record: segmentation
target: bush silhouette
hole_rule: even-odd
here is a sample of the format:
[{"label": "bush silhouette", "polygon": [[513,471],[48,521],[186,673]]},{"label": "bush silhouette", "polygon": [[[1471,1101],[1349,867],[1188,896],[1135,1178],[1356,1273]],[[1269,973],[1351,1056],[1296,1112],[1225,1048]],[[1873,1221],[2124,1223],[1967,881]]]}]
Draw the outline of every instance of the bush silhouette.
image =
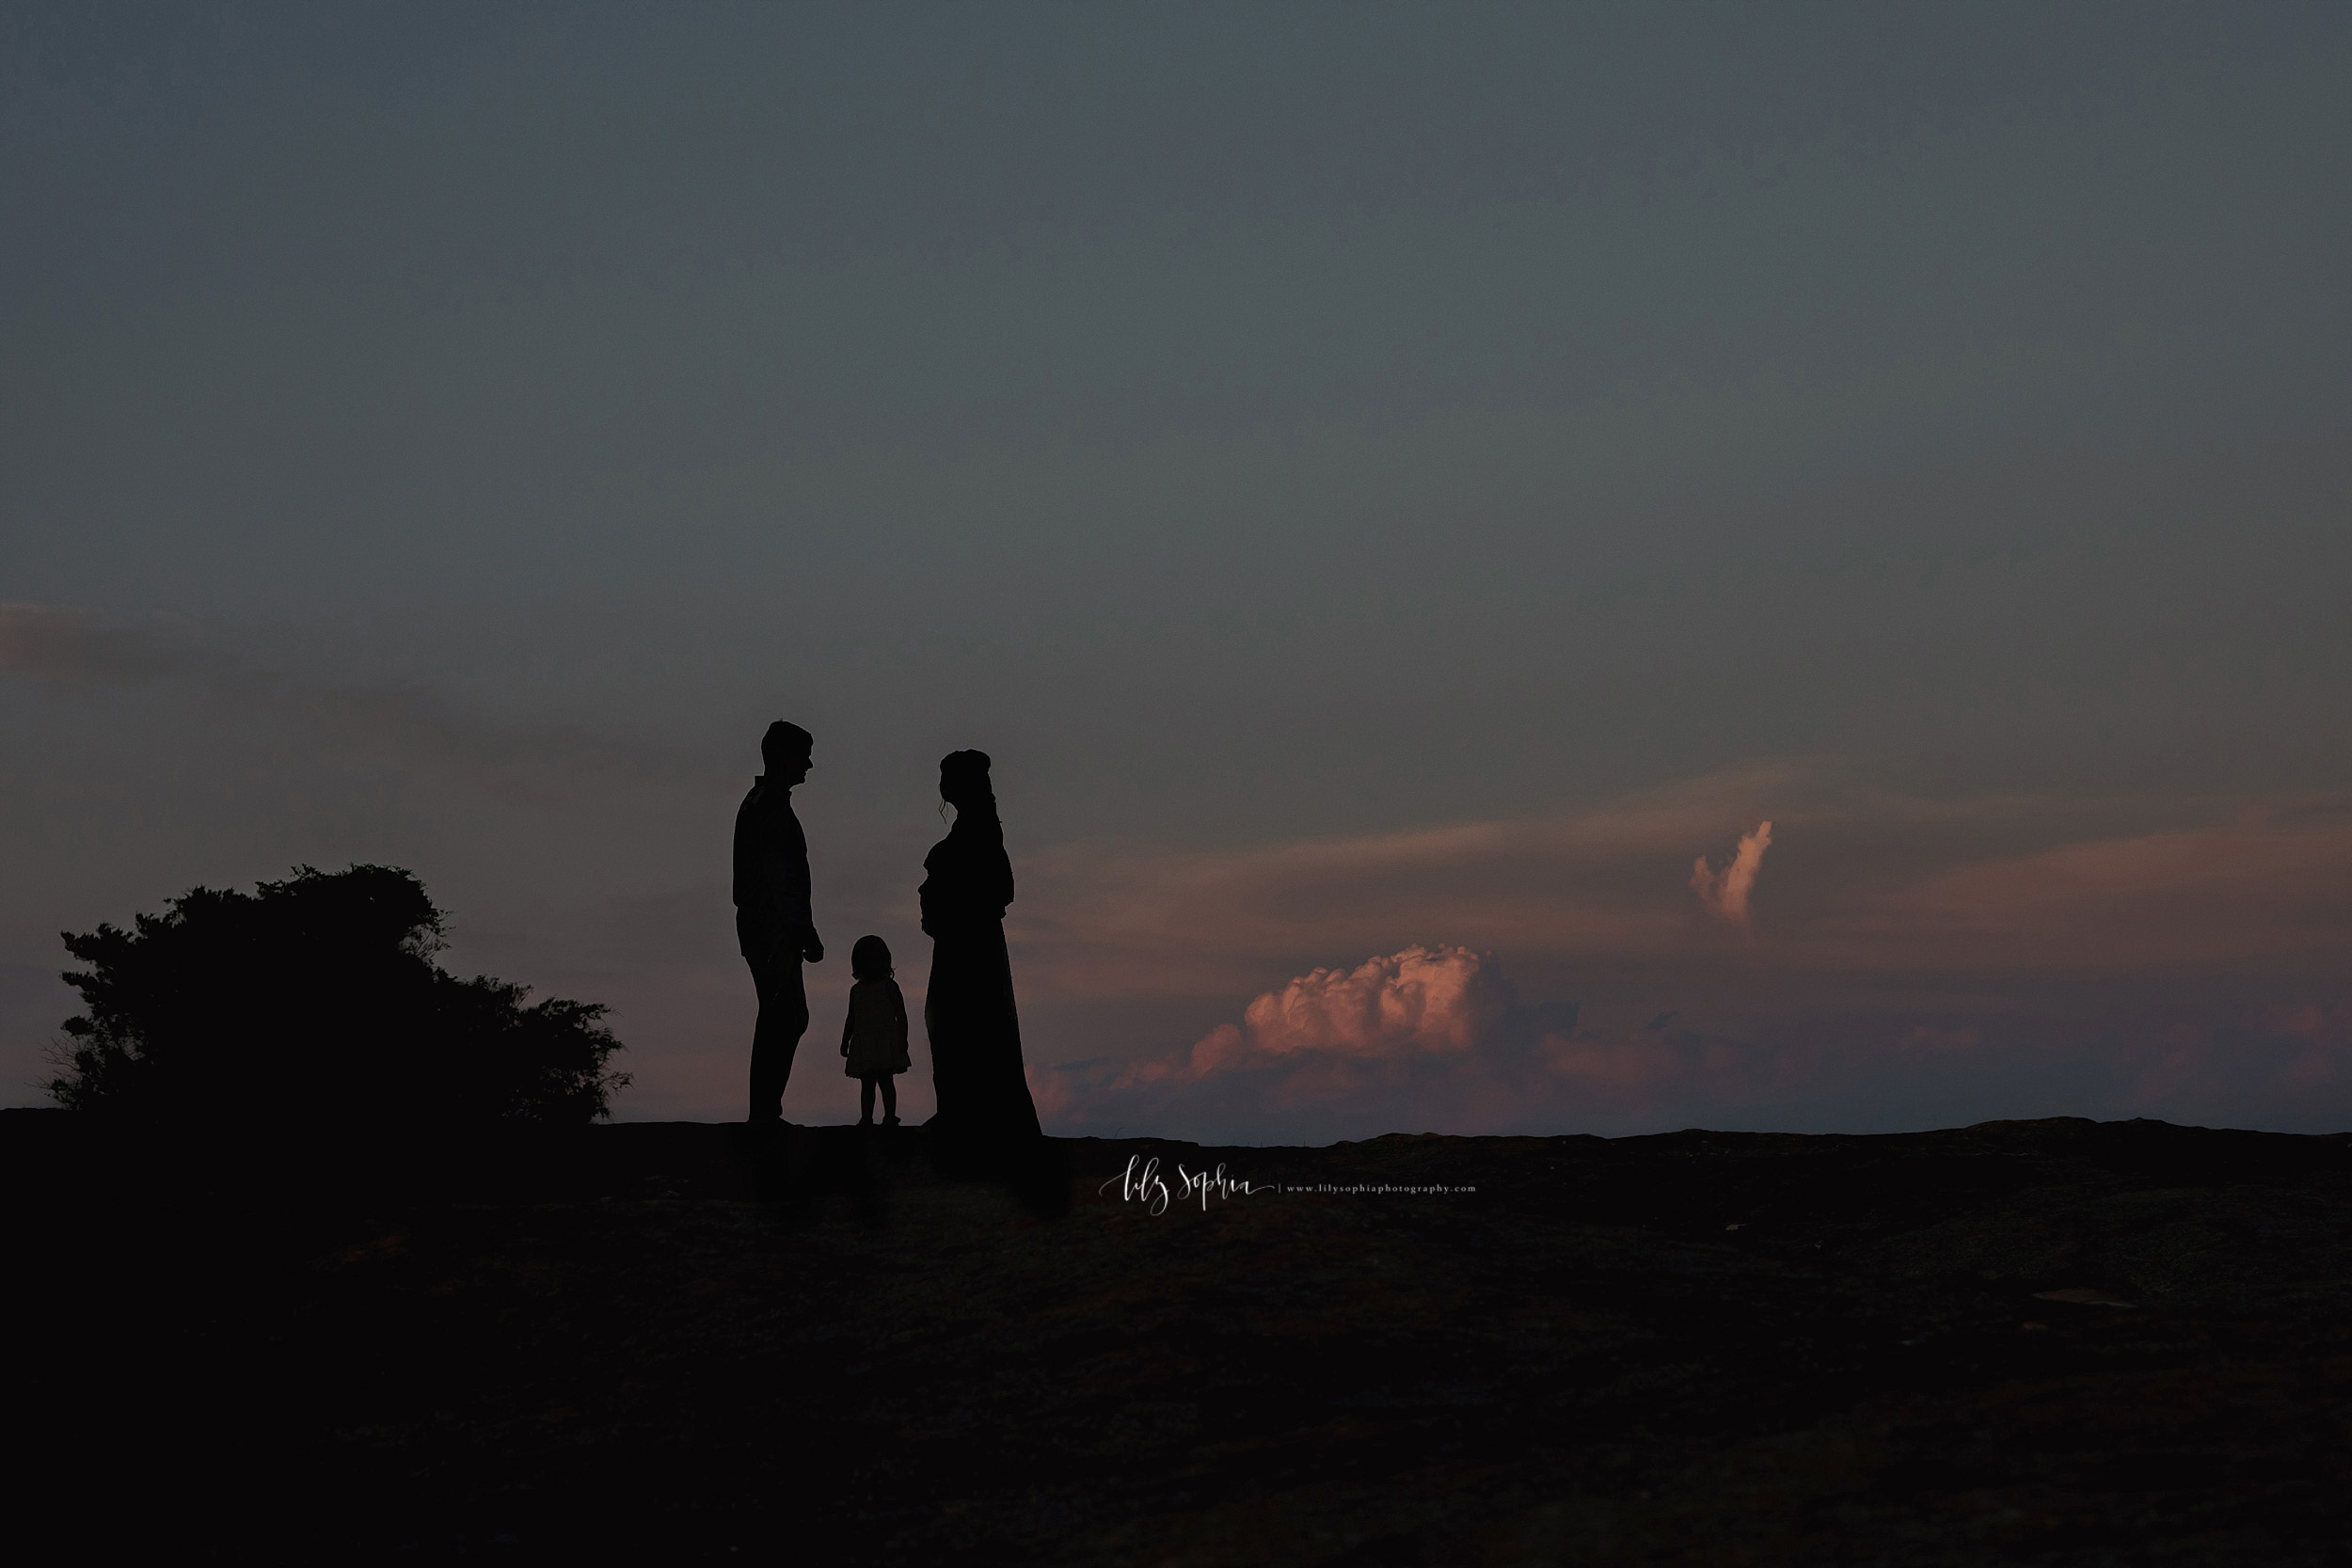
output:
[{"label": "bush silhouette", "polygon": [[132,931],[103,924],[91,934],[63,933],[67,950],[88,969],[62,976],[83,995],[86,1012],[62,1025],[70,1039],[49,1091],[70,1109],[230,1119],[316,1117],[365,1125],[580,1124],[609,1113],[608,1097],[629,1081],[605,1065],[620,1043],[601,1022],[604,1006],[554,998],[525,1006],[526,988],[482,976],[462,981],[437,966],[444,917],[407,870],[357,864],[331,875],[305,865],[287,880],[259,883],[252,895],[198,887],[170,901],[166,915],[136,915]]}]

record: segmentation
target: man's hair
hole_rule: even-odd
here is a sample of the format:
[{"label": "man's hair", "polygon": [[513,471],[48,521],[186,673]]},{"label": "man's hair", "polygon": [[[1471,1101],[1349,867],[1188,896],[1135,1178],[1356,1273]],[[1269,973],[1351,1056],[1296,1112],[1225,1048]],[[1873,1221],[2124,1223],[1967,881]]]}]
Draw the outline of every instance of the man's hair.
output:
[{"label": "man's hair", "polygon": [[797,725],[780,720],[771,723],[766,731],[761,743],[762,759],[771,767],[809,754],[813,752],[813,737],[810,733]]}]

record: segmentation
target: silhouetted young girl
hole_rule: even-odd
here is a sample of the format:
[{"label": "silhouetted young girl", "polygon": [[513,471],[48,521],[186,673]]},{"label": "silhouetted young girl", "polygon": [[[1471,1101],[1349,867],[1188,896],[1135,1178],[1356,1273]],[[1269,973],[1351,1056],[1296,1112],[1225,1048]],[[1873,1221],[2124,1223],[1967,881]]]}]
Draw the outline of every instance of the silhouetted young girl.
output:
[{"label": "silhouetted young girl", "polygon": [[860,1126],[871,1125],[876,1088],[882,1091],[885,1126],[898,1126],[894,1075],[910,1069],[909,1023],[903,997],[893,976],[892,956],[882,938],[867,934],[854,944],[851,955],[852,985],[841,1047],[846,1074],[862,1080]]}]

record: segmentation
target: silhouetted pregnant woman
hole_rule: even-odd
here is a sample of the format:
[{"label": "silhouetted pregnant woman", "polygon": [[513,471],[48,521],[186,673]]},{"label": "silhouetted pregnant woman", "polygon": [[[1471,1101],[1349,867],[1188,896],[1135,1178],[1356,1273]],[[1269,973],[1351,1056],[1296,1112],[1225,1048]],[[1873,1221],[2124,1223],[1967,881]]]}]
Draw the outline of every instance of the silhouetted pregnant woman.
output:
[{"label": "silhouetted pregnant woman", "polygon": [[1042,1135],[1025,1076],[1017,1014],[1002,919],[1015,891],[984,752],[960,751],[941,761],[940,795],[958,812],[951,832],[928,854],[920,894],[922,929],[935,942],[924,1017],[931,1053],[938,1110],[929,1128],[937,1155],[952,1164],[999,1167],[1015,1161]]}]

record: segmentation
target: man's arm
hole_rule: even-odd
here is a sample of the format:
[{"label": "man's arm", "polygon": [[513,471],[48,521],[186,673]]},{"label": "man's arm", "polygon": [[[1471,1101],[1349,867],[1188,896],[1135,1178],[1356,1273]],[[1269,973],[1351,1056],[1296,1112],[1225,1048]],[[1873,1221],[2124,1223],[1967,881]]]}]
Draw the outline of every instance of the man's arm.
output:
[{"label": "man's arm", "polygon": [[778,824],[775,868],[776,890],[786,930],[799,927],[802,933],[798,944],[802,958],[811,963],[822,961],[824,950],[813,920],[813,881],[808,862],[805,834],[796,814],[787,801],[783,808]]},{"label": "man's arm", "polygon": [[732,838],[731,900],[739,910],[753,906],[759,898],[759,874],[755,831],[752,818],[752,796],[747,794],[737,814]]}]

